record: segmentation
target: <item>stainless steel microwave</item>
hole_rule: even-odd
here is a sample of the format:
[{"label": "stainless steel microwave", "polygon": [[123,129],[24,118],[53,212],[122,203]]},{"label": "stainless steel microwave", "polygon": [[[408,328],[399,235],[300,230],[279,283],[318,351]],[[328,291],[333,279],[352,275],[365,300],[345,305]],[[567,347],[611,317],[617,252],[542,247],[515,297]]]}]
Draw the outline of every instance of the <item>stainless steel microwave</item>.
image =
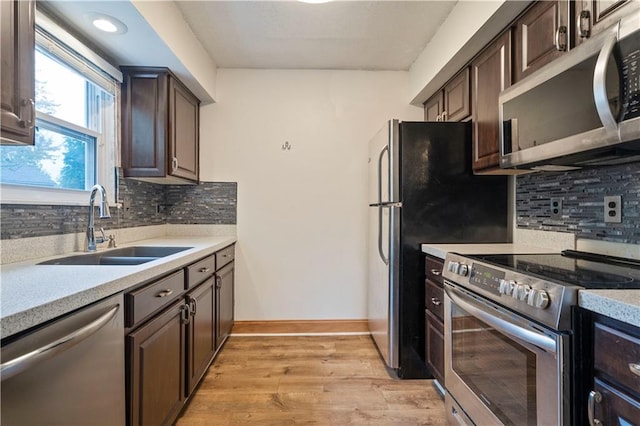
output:
[{"label": "stainless steel microwave", "polygon": [[640,160],[640,8],[539,71],[502,92],[499,98],[501,127],[500,132],[500,167],[505,168],[558,170],[600,165],[623,164]]}]

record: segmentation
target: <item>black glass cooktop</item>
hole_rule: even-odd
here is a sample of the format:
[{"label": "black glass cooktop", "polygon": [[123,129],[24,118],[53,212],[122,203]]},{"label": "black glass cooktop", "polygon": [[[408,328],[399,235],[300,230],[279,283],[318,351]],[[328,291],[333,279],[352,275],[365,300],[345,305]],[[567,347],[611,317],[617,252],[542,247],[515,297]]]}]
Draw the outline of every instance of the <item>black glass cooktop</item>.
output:
[{"label": "black glass cooktop", "polygon": [[560,283],[580,286],[589,289],[640,289],[640,261],[631,259],[599,255],[590,253],[567,250],[559,254],[509,254],[487,255],[471,255],[467,257],[516,271],[523,274],[530,275]]}]

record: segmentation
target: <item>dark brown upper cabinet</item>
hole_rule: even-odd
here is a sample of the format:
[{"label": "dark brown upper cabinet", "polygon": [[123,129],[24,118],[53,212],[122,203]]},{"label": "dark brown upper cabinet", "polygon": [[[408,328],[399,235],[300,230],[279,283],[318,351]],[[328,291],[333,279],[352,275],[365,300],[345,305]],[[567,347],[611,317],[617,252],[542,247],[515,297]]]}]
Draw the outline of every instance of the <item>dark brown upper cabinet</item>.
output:
[{"label": "dark brown upper cabinet", "polygon": [[498,99],[500,92],[511,85],[511,30],[507,29],[483,51],[471,64],[472,84],[472,107],[473,167],[474,173],[489,173],[498,171],[499,165],[499,104]]},{"label": "dark brown upper cabinet", "polygon": [[514,31],[514,83],[519,81],[565,53],[570,47],[569,0],[543,1],[538,2],[516,21]]},{"label": "dark brown upper cabinet", "polygon": [[0,2],[1,60],[1,99],[0,120],[1,134],[0,143],[10,145],[17,144],[34,145],[35,125],[36,114],[35,109],[35,1],[31,0],[9,1],[4,0]]},{"label": "dark brown upper cabinet", "polygon": [[614,23],[623,16],[627,14],[640,9],[640,2],[632,0],[577,0],[575,3],[575,44],[578,45],[592,36],[602,31]]},{"label": "dark brown upper cabinet", "polygon": [[424,121],[430,122],[441,121],[444,101],[443,91],[439,90],[430,98],[424,103]]},{"label": "dark brown upper cabinet", "polygon": [[468,117],[471,113],[470,102],[470,76],[468,67],[464,69],[451,80],[439,91],[424,103],[425,121],[450,121],[454,122],[461,121]]},{"label": "dark brown upper cabinet", "polygon": [[122,67],[123,74],[122,97],[122,165],[124,176],[159,183],[197,183],[199,179],[199,101],[176,77],[169,69],[153,67]]}]

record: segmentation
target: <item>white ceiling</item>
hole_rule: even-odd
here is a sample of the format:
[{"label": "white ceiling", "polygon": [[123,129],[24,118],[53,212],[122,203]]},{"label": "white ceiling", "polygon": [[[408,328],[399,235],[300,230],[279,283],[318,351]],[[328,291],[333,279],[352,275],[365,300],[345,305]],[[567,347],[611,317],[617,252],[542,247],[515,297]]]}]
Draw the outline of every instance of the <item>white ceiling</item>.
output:
[{"label": "white ceiling", "polygon": [[311,4],[294,1],[178,1],[177,5],[196,36],[220,68],[313,69],[408,70],[455,5],[456,1],[338,1],[321,4]]},{"label": "white ceiling", "polygon": [[[407,70],[429,41],[457,1],[372,1],[362,0],[338,1],[322,4],[308,4],[295,1],[247,1],[243,0],[223,1],[175,1],[196,36],[220,68],[327,69]],[[173,66],[169,59],[173,56],[164,43],[153,32],[130,2],[113,0],[91,1],[56,0],[41,2],[56,14],[64,17],[77,32],[88,38],[120,65]],[[92,28],[87,17],[92,12],[111,14],[125,23],[130,28],[126,34],[113,36],[102,34]]]}]

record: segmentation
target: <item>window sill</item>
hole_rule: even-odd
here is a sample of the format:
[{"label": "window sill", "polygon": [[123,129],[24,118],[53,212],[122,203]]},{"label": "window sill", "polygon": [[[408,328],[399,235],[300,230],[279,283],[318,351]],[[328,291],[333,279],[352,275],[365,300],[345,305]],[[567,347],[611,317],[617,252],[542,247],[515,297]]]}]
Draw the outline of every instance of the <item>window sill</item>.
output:
[{"label": "window sill", "polygon": [[2,184],[0,187],[0,204],[7,204],[42,205],[58,205],[81,206],[89,206],[90,191],[49,188],[30,187],[18,185]]}]

